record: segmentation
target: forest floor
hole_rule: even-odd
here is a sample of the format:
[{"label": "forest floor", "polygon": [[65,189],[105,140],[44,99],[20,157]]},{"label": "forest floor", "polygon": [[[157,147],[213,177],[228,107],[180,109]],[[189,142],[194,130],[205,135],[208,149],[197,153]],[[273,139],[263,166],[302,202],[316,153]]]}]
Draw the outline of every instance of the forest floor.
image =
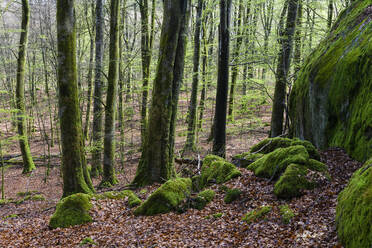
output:
[{"label": "forest floor", "polygon": [[[349,158],[344,151],[334,148],[321,153],[321,160],[328,165],[332,181],[312,191],[307,191],[303,196],[286,201],[277,199],[273,193],[273,183],[266,179],[255,177],[251,171],[241,168],[242,176],[224,184],[231,188],[239,188],[242,192],[241,198],[229,204],[224,203],[224,194],[218,185],[210,186],[216,193],[215,199],[202,210],[190,209],[181,214],[171,213],[148,217],[134,217],[133,210],[127,207],[126,199],[120,200],[107,199],[93,200],[92,216],[94,221],[88,224],[67,228],[50,230],[48,226],[49,219],[55,210],[55,206],[62,194],[62,180],[59,168],[59,156],[53,156],[49,175],[45,183],[46,168],[44,159],[35,160],[39,168],[29,176],[22,175],[21,165],[17,164],[7,168],[5,174],[5,197],[21,200],[19,203],[10,203],[0,206],[0,247],[78,247],[83,239],[89,237],[96,243],[96,247],[342,247],[338,244],[335,226],[335,211],[338,193],[345,187],[351,175],[361,164]],[[267,109],[263,109],[260,127],[245,129],[238,124],[229,124],[227,153],[228,157],[248,150],[251,146],[267,136],[269,116]],[[132,135],[131,148],[126,153],[126,159],[124,170],[118,170],[119,184],[112,190],[121,190],[133,178],[140,155],[138,151],[138,140],[132,140],[139,135]],[[241,220],[247,212],[264,205],[272,205],[272,211],[262,220],[249,224]],[[283,224],[279,212],[279,206],[287,203],[296,215],[289,224]],[[210,145],[207,141],[208,131],[200,134],[198,155],[202,158],[210,149]],[[31,192],[43,194],[45,201],[36,201],[28,200],[22,201],[23,197],[17,196],[18,192]],[[160,185],[153,185],[136,191],[142,201]],[[35,138],[31,144],[31,148],[36,154],[43,155],[42,141]],[[181,151],[185,139],[185,135],[177,135],[176,150]],[[17,150],[15,143],[8,151]],[[56,146],[51,154],[59,154]],[[94,179],[95,186],[99,183],[99,179]],[[182,134],[183,130],[178,130],[176,134]]]}]

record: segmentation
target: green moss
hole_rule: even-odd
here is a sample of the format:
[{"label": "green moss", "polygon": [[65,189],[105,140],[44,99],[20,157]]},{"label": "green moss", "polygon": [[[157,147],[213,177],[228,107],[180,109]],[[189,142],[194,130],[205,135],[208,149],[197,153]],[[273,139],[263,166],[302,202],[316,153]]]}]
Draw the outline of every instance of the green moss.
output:
[{"label": "green moss", "polygon": [[292,122],[291,135],[308,139],[321,149],[332,146],[343,147],[354,158],[364,161],[372,155],[372,53],[372,46],[370,41],[372,37],[372,23],[369,18],[371,1],[356,0],[342,13],[326,39],[324,39],[309,57],[300,72],[294,85],[290,98],[290,115]]},{"label": "green moss", "polygon": [[260,177],[269,178],[275,178],[279,176],[286,169],[288,165],[293,163],[300,164],[304,164],[309,160],[309,155],[304,146],[299,145],[297,146],[293,146],[286,148],[279,148],[270,153],[267,154],[247,167],[251,170],[254,171],[255,175]]},{"label": "green moss", "polygon": [[29,196],[27,195],[32,195],[40,192],[36,191],[27,191],[25,192],[17,192],[17,196],[22,197]]},{"label": "green moss", "polygon": [[258,208],[249,212],[244,216],[242,220],[249,224],[250,223],[254,222],[260,219],[261,219],[271,211],[272,207],[270,206],[262,206]]},{"label": "green moss", "polygon": [[241,175],[241,172],[237,169],[235,165],[229,163],[222,158],[212,155],[208,155],[203,162],[200,179],[199,177],[198,181],[198,185],[200,189],[204,188],[207,185],[211,183],[216,183],[218,184],[226,182]]},{"label": "green moss", "polygon": [[[297,138],[293,139],[277,137],[273,138],[269,138],[262,141],[255,145],[251,148],[250,153],[257,154],[261,153],[266,154],[267,154],[274,151],[279,148],[286,148],[292,146],[300,145],[304,146],[307,151],[309,154],[310,158],[311,158],[319,160],[320,158],[319,152],[317,150],[314,145],[310,142],[306,140],[301,140]],[[252,158],[256,158],[258,156],[256,155],[256,157],[252,155]],[[248,159],[249,157],[245,158]]]},{"label": "green moss", "polygon": [[95,195],[96,199],[114,199],[116,200],[128,198],[128,204],[130,208],[140,205],[142,202],[134,192],[130,190],[125,190],[120,192],[115,191],[111,191],[105,192],[102,194],[97,194]]},{"label": "green moss", "polygon": [[234,201],[239,198],[242,193],[239,189],[227,189],[226,194],[224,198],[224,202],[228,204]]},{"label": "green moss", "polygon": [[279,206],[281,218],[284,224],[288,224],[292,221],[291,220],[295,215],[293,211],[292,211],[288,205],[282,205],[280,206]]},{"label": "green moss", "polygon": [[88,237],[84,238],[80,243],[80,245],[87,245],[85,244],[90,245],[98,245],[92,238]]},{"label": "green moss", "polygon": [[39,194],[37,195],[35,195],[31,196],[30,200],[37,201],[45,201],[46,200],[44,196]]},{"label": "green moss", "polygon": [[9,219],[12,218],[16,218],[19,216],[16,214],[12,214],[8,215],[4,217],[3,216],[3,220]]},{"label": "green moss", "polygon": [[77,193],[61,199],[57,205],[55,213],[51,217],[49,225],[52,228],[64,227],[63,228],[86,223],[93,221],[88,211],[91,209],[92,205],[90,202],[91,196],[87,194]]},{"label": "green moss", "polygon": [[213,217],[217,219],[217,218],[221,218],[223,215],[223,213],[217,213],[213,214]]},{"label": "green moss", "polygon": [[241,154],[235,155],[232,159],[234,164],[238,165],[237,166],[245,168],[252,163],[264,156],[264,154],[262,153],[256,153],[246,152]]},{"label": "green moss", "polygon": [[151,194],[149,198],[138,207],[134,212],[135,215],[154,215],[156,214],[165,213],[176,210],[179,204],[191,194],[191,190],[192,184],[191,179],[187,178],[178,178],[169,180],[158,188],[155,192]]},{"label": "green moss", "polygon": [[355,172],[352,177],[346,188],[339,194],[337,207],[336,208],[336,221],[337,231],[339,239],[344,246],[352,248],[363,247],[371,247],[372,243],[372,228],[371,224],[372,216],[372,157],[364,165],[364,166]]},{"label": "green moss", "polygon": [[210,188],[199,193],[196,198],[192,199],[192,207],[199,210],[203,209],[206,205],[212,201],[215,195],[215,192],[212,190]]}]

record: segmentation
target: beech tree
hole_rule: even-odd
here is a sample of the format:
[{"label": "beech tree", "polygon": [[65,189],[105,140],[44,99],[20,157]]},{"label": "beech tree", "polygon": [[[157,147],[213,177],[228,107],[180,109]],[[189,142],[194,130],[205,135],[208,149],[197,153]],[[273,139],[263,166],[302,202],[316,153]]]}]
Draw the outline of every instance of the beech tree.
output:
[{"label": "beech tree", "polygon": [[230,25],[231,0],[220,0],[220,13],[219,36],[218,70],[217,88],[216,99],[214,122],[213,127],[213,153],[218,156],[225,157],[226,155],[226,129],[227,107],[228,86],[229,72],[229,61]]},{"label": "beech tree", "polygon": [[135,177],[132,183],[136,186],[140,186],[150,184],[154,182],[164,182],[175,175],[172,157],[169,153],[170,145],[170,122],[172,114],[172,86],[173,82],[175,61],[183,16],[185,15],[188,8],[189,1],[185,0],[164,0],[163,5],[164,11],[162,28],[160,42],[160,47],[158,65],[153,87],[151,108],[149,112],[149,117],[148,126],[146,130],[145,142],[142,148],[142,153]]},{"label": "beech tree", "polygon": [[86,164],[83,143],[83,139],[82,128],[78,95],[76,59],[76,37],[74,0],[57,0],[57,24],[58,64],[58,76],[59,102],[60,122],[62,146],[62,166],[63,188],[63,197],[79,192],[86,193],[92,193],[94,190]]},{"label": "beech tree", "polygon": [[17,118],[18,119],[17,123],[20,147],[23,160],[23,173],[28,173],[36,168],[33,161],[29,145],[26,124],[26,120],[25,115],[26,115],[24,95],[24,79],[28,39],[28,34],[30,14],[29,5],[28,0],[22,0],[22,19],[20,40],[17,64],[17,77],[16,94]]}]

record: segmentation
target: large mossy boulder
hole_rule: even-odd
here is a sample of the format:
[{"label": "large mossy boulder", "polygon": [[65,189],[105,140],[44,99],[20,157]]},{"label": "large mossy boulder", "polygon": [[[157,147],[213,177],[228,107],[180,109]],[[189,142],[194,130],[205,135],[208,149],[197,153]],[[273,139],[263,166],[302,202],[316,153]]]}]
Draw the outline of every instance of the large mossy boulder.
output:
[{"label": "large mossy boulder", "polygon": [[372,157],[364,165],[364,166],[355,172],[352,177],[346,188],[342,191],[338,197],[338,202],[336,210],[336,221],[338,237],[342,244],[347,248],[368,248],[372,247],[372,168]]},{"label": "large mossy boulder", "polygon": [[328,35],[318,46],[308,58],[298,76],[290,96],[290,116],[292,123],[291,132],[293,136],[311,141],[317,148],[322,149],[333,146],[342,147],[355,159],[363,161],[372,156],[372,32],[372,0],[357,0],[351,2],[350,6],[342,12]]},{"label": "large mossy boulder", "polygon": [[50,219],[49,226],[52,228],[57,228],[59,227],[64,228],[76,225],[87,223],[92,221],[92,217],[89,214],[89,210],[91,209],[92,205],[90,201],[91,197],[90,195],[81,193],[77,193],[64,198],[60,200],[56,207],[56,211],[55,212]]},{"label": "large mossy boulder", "polygon": [[188,197],[191,193],[192,182],[190,178],[177,178],[169,180],[163,184],[155,191],[150,195],[148,199],[141,204],[134,212],[135,215],[147,215],[147,216],[170,212],[176,210],[182,201]]},{"label": "large mossy boulder", "polygon": [[220,184],[228,181],[234,178],[241,176],[241,172],[236,168],[236,166],[228,162],[222,158],[214,155],[208,155],[204,158],[201,170],[201,174],[198,178],[197,183],[199,189],[203,189],[206,186],[211,183],[215,183]]},{"label": "large mossy boulder", "polygon": [[[312,143],[306,140],[301,140],[297,138],[293,139],[278,137],[274,137],[276,138],[269,138],[262,141],[253,146],[250,150],[250,154],[267,154],[272,152],[279,148],[286,148],[292,146],[300,145],[304,146],[308,153],[310,157],[310,158],[319,160],[320,158],[319,152],[317,150]],[[254,160],[254,156],[251,155],[251,156]],[[248,155],[244,156],[249,158]]]},{"label": "large mossy boulder", "polygon": [[298,145],[296,146],[291,146],[287,148],[279,148],[265,155],[247,167],[250,170],[254,171],[255,175],[261,177],[272,179],[272,178],[276,178],[284,172],[288,165],[293,164],[305,164],[309,159],[309,155],[307,151],[304,146]]}]

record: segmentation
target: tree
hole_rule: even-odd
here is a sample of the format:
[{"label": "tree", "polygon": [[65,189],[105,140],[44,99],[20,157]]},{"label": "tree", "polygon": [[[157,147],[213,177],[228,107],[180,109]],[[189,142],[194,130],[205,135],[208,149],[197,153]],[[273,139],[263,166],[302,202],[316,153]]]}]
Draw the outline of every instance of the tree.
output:
[{"label": "tree", "polygon": [[115,116],[117,101],[117,90],[119,71],[118,72],[119,64],[119,42],[120,4],[120,0],[111,0],[110,9],[111,13],[110,24],[110,53],[109,64],[108,83],[106,103],[105,110],[105,129],[104,142],[103,179],[101,185],[110,186],[118,183],[115,174]]},{"label": "tree", "polygon": [[95,44],[96,48],[95,69],[94,95],[93,116],[93,146],[94,148],[92,152],[92,168],[91,173],[93,177],[95,177],[102,173],[101,159],[102,155],[102,125],[103,127],[102,114],[103,110],[102,105],[103,86],[102,75],[102,65],[104,48],[103,39],[103,27],[104,23],[103,4],[103,0],[96,0],[96,31]]},{"label": "tree", "polygon": [[173,162],[169,153],[170,143],[169,137],[170,133],[170,123],[172,112],[171,99],[172,101],[172,84],[174,76],[174,69],[180,30],[181,30],[182,19],[185,14],[189,4],[187,0],[164,0],[164,8],[163,21],[160,42],[160,48],[158,64],[152,94],[152,102],[149,116],[149,120],[141,157],[133,183],[134,185],[139,186],[150,184],[154,182],[164,182],[175,175]]},{"label": "tree", "polygon": [[214,118],[213,133],[213,153],[218,156],[225,157],[226,155],[225,148],[226,150],[226,128],[227,106],[228,87],[229,71],[229,59],[230,25],[231,0],[220,0],[220,13],[219,36],[218,70],[217,90],[216,97],[215,114]]},{"label": "tree", "polygon": [[271,132],[270,137],[276,137],[282,135],[283,129],[283,115],[285,107],[286,96],[287,78],[288,73],[290,66],[290,60],[293,44],[293,36],[295,31],[297,14],[298,4],[298,0],[288,0],[288,5],[286,25],[284,32],[282,37],[280,37],[281,41],[281,45],[280,50],[278,56],[278,60],[276,72],[276,81],[274,94],[272,115],[271,122]]},{"label": "tree", "polygon": [[187,133],[187,137],[183,152],[194,151],[195,149],[195,138],[196,120],[197,98],[199,79],[200,55],[200,40],[202,20],[203,10],[204,7],[203,0],[198,0],[195,28],[194,37],[194,43],[193,66],[192,87],[192,91],[189,105],[187,121],[188,123]]},{"label": "tree", "polygon": [[83,143],[83,138],[79,104],[78,93],[76,59],[76,36],[74,2],[73,0],[57,0],[57,24],[58,64],[58,78],[59,100],[60,123],[62,143],[62,166],[63,188],[63,196],[65,197],[71,194],[80,192],[85,193],[91,193],[94,191],[86,165]]},{"label": "tree", "polygon": [[17,74],[16,97],[16,103],[18,112],[17,115],[18,121],[17,121],[19,140],[23,161],[23,173],[28,173],[36,168],[33,161],[30,150],[27,133],[25,114],[26,114],[25,108],[24,93],[24,79],[26,58],[28,39],[28,33],[30,14],[29,5],[28,0],[22,0],[22,22],[21,26],[22,30],[20,37],[19,50],[18,54],[17,67]]}]

